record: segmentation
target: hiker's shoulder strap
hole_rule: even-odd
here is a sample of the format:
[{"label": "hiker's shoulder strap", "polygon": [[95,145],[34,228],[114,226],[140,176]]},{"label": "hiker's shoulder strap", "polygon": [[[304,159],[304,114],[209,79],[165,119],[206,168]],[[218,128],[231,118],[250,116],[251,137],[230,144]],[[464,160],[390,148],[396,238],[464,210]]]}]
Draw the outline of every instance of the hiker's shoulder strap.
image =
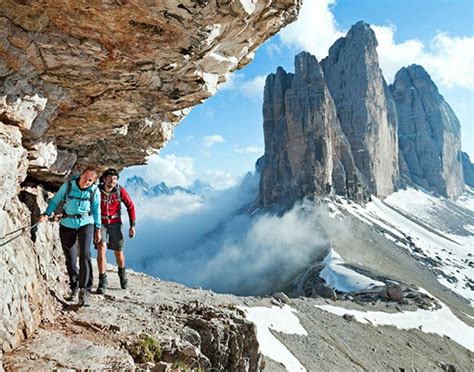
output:
[{"label": "hiker's shoulder strap", "polygon": [[91,187],[90,194],[90,200],[89,198],[90,204],[91,209],[92,207],[92,205],[94,200],[95,194],[97,191],[98,187]]},{"label": "hiker's shoulder strap", "polygon": [[63,197],[63,201],[66,202],[66,201],[69,197],[70,192],[72,187],[72,181],[70,178],[67,182],[66,192],[65,193]]},{"label": "hiker's shoulder strap", "polygon": [[121,191],[121,187],[118,183],[116,186],[116,194],[117,199],[119,202],[120,203],[122,202]]}]

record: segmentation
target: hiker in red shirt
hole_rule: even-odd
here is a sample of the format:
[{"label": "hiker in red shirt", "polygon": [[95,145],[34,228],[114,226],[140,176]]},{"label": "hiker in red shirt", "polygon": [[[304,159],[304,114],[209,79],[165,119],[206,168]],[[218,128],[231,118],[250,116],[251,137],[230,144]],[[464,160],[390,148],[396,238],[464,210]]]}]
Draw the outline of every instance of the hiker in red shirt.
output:
[{"label": "hiker in red shirt", "polygon": [[102,239],[97,246],[98,251],[98,255],[97,259],[99,272],[99,282],[97,290],[97,294],[104,294],[107,288],[108,284],[106,272],[106,249],[108,248],[114,251],[117,265],[121,288],[126,289],[128,285],[128,281],[125,269],[125,257],[123,251],[125,240],[122,232],[121,209],[121,201],[126,205],[130,223],[129,236],[132,239],[135,235],[135,207],[127,191],[117,183],[119,176],[118,170],[110,168],[104,172],[102,179],[103,183],[99,184],[99,188],[101,197],[101,222],[102,220],[101,235]]}]

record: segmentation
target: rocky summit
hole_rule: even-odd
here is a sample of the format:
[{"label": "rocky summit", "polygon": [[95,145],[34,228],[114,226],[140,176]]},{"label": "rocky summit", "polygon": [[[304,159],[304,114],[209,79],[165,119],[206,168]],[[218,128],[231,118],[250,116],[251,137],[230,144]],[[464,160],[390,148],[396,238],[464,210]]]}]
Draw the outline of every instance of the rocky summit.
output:
[{"label": "rocky summit", "polygon": [[377,42],[375,35],[367,23],[358,22],[351,28],[346,37],[338,39],[329,50],[329,55],[321,63],[329,90],[333,98],[342,128],[350,143],[355,163],[358,168],[366,178],[369,184],[371,193],[384,197],[389,195],[395,190],[399,175],[398,158],[397,120],[394,103],[378,63]]},{"label": "rocky summit", "polygon": [[362,203],[368,199],[370,194],[382,198],[407,185],[415,186],[454,199],[461,195],[465,184],[472,185],[472,165],[467,154],[461,152],[460,124],[455,114],[439,93],[437,87],[423,67],[415,65],[402,69],[397,73],[393,85],[387,86],[378,63],[377,40],[369,25],[359,21],[330,48],[328,57],[319,62],[306,51],[295,57],[295,73],[287,73],[281,68],[267,77],[263,103],[265,153],[261,161],[260,204],[267,207],[276,203],[287,205],[303,197],[341,195]]},{"label": "rocky summit", "polygon": [[349,143],[341,128],[334,103],[325,81],[322,70],[315,57],[305,51],[295,57],[295,74],[287,73],[280,67],[275,74],[268,75],[265,85],[263,111],[264,117],[265,153],[261,172],[260,193],[263,205],[268,206],[278,202],[291,203],[308,195],[341,195],[363,201],[367,194],[367,185],[364,177],[355,166]]},{"label": "rocky summit", "polygon": [[438,91],[437,87],[423,67],[418,65],[412,65],[397,72],[394,83],[390,86],[396,105],[399,122],[398,133],[400,153],[406,166],[405,175],[416,184],[447,197],[458,197],[464,189],[464,182],[461,155],[461,141],[460,124],[454,112]]},{"label": "rocky summit", "polygon": [[461,152],[464,180],[466,184],[472,187],[474,187],[474,164],[472,163],[471,162],[468,154],[464,152]]}]

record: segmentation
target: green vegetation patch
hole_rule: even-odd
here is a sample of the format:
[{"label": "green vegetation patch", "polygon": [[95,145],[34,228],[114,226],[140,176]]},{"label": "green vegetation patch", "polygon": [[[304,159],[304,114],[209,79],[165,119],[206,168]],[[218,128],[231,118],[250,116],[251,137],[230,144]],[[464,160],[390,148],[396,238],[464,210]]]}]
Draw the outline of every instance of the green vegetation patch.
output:
[{"label": "green vegetation patch", "polygon": [[128,351],[136,363],[140,364],[150,362],[157,362],[161,360],[162,354],[161,346],[158,340],[149,335],[145,334],[141,334],[138,340],[134,343],[128,347]]}]

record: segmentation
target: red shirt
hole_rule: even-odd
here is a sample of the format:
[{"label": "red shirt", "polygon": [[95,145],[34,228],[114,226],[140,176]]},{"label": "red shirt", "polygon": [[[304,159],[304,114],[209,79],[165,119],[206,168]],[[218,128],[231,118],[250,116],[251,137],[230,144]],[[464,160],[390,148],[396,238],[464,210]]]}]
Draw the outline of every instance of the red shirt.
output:
[{"label": "red shirt", "polygon": [[[118,197],[117,188],[113,188],[111,192],[106,192],[103,185],[99,185],[100,192],[101,198],[101,216],[102,224],[112,224],[121,222],[121,206],[120,201]],[[129,195],[124,187],[119,186],[120,197],[121,201],[125,204],[129,216],[130,226],[135,226],[135,208],[133,203]]]}]

